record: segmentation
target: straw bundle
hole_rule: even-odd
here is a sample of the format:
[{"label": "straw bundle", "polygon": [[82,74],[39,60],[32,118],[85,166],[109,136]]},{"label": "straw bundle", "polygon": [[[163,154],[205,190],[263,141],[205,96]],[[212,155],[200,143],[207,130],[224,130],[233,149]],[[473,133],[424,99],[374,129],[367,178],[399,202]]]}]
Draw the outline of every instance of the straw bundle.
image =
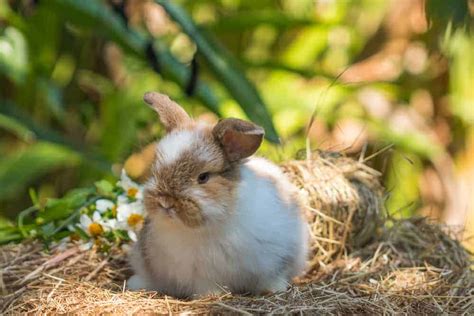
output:
[{"label": "straw bundle", "polygon": [[301,198],[309,224],[310,223],[312,259],[310,267],[315,268],[322,264],[326,264],[339,255],[349,246],[362,246],[375,236],[377,227],[381,226],[383,213],[382,197],[383,191],[379,181],[380,173],[362,163],[335,153],[325,152],[314,152],[311,159],[288,161],[281,165],[282,170],[299,189],[301,193]]}]

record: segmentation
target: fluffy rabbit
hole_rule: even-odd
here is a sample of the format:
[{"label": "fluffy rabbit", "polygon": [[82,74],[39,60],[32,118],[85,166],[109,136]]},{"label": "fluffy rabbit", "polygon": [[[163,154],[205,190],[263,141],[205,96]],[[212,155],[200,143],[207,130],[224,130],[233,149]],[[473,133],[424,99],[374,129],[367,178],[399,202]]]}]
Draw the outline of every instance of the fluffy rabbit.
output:
[{"label": "fluffy rabbit", "polygon": [[194,122],[180,106],[164,95],[152,92],[145,94],[144,99],[158,114],[168,134],[158,143],[156,150],[156,160],[153,165],[151,175],[145,186],[144,201],[148,216],[130,255],[130,261],[135,273],[128,281],[129,289],[146,289],[177,297],[187,297],[218,293],[224,291],[255,294],[285,290],[291,279],[303,271],[307,252],[307,228],[302,216],[295,189],[275,165],[261,158],[249,158],[260,146],[264,133],[262,128],[252,123],[232,118],[220,120],[214,127]]}]

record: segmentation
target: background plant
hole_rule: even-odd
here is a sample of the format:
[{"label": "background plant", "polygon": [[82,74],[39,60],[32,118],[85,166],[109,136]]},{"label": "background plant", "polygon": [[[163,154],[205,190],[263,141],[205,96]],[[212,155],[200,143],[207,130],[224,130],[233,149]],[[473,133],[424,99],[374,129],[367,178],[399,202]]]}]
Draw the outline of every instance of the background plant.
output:
[{"label": "background plant", "polygon": [[[33,203],[38,210],[45,206],[47,197],[62,197],[72,188],[87,187],[102,178],[114,181],[125,158],[162,134],[154,116],[141,102],[144,91],[156,90],[168,93],[196,117],[209,118],[209,114],[250,118],[266,128],[268,139],[260,153],[276,161],[292,158],[309,143],[311,149],[341,150],[349,154],[363,152],[369,163],[384,173],[384,181],[389,192],[388,209],[403,216],[419,213],[439,218],[454,224],[468,223],[474,212],[470,198],[474,180],[474,40],[472,35],[473,3],[467,0],[391,1],[376,0],[346,1],[280,0],[164,1],[84,1],[64,0],[30,1],[0,1],[0,215],[10,220]],[[59,209],[65,217],[75,206],[63,204]]]}]

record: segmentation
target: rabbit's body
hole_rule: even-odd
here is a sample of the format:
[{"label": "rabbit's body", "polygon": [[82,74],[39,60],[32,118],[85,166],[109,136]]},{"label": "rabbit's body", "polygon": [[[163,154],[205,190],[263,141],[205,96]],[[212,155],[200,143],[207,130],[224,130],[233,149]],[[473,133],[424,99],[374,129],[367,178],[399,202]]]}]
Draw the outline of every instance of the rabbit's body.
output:
[{"label": "rabbit's body", "polygon": [[263,130],[254,124],[234,119],[223,120],[214,127],[195,124],[179,106],[163,95],[153,94],[145,97],[146,101],[154,106],[169,133],[158,144],[156,162],[153,167],[152,175],[146,185],[144,199],[148,217],[129,258],[136,274],[128,282],[128,288],[156,290],[162,293],[179,297],[197,296],[228,290],[235,293],[250,293],[254,294],[285,289],[293,277],[302,272],[306,260],[307,244],[306,224],[302,218],[296,191],[276,165],[260,158],[247,158],[256,151],[263,137]]},{"label": "rabbit's body", "polygon": [[132,265],[141,267],[146,273],[134,279],[135,284],[129,284],[130,287],[152,289],[178,297],[184,297],[196,294],[219,293],[225,287],[233,293],[257,293],[284,290],[292,278],[303,271],[306,255],[306,229],[300,217],[297,201],[292,198],[285,201],[279,200],[279,195],[288,196],[288,192],[278,192],[282,190],[291,190],[292,186],[285,182],[280,170],[272,164],[262,159],[253,158],[241,166],[241,181],[238,187],[238,197],[236,206],[226,222],[213,227],[191,228],[183,226],[179,230],[160,221],[149,221],[142,233],[144,247],[150,251],[144,251],[138,242],[134,249]]}]

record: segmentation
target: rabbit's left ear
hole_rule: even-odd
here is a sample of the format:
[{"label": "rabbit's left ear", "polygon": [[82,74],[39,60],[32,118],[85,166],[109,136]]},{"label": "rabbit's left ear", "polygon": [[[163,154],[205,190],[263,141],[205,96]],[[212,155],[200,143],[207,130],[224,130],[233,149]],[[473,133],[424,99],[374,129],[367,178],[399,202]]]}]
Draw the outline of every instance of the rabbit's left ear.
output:
[{"label": "rabbit's left ear", "polygon": [[158,113],[160,120],[165,128],[167,132],[189,125],[192,121],[188,114],[184,110],[183,108],[173,101],[166,95],[155,92],[147,92],[144,96],[144,101],[152,108]]},{"label": "rabbit's left ear", "polygon": [[262,142],[264,134],[264,129],[261,127],[252,123],[238,119],[232,118],[220,120],[213,130],[213,135],[223,148],[227,158],[229,161],[233,162],[250,156],[256,152]]}]

